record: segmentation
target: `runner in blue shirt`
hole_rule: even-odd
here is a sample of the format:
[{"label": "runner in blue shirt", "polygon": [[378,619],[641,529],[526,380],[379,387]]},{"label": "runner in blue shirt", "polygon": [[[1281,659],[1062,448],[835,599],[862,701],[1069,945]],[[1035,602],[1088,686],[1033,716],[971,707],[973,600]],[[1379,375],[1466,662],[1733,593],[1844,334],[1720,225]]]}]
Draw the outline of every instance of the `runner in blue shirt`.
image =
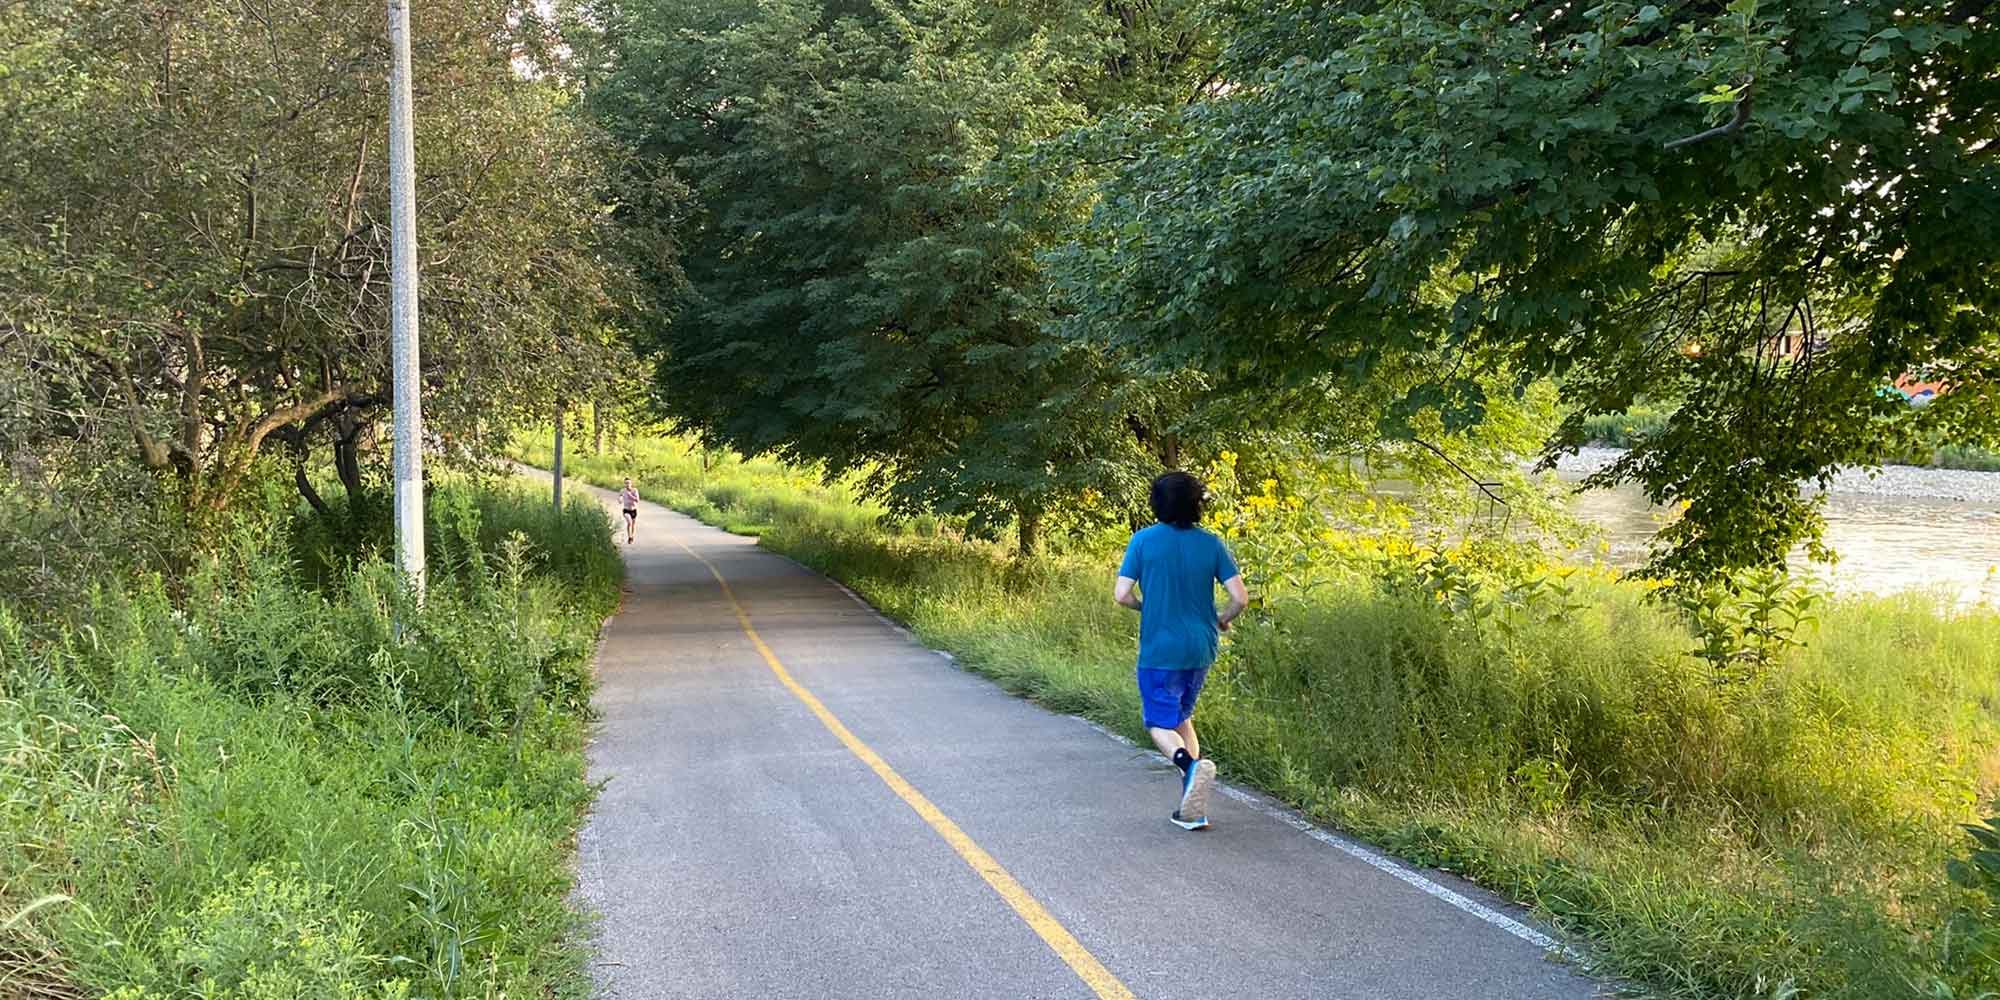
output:
[{"label": "runner in blue shirt", "polygon": [[[1114,591],[1114,601],[1141,613],[1136,678],[1142,700],[1144,721],[1160,753],[1168,756],[1183,775],[1180,804],[1170,819],[1183,829],[1196,830],[1208,827],[1206,804],[1215,780],[1214,762],[1202,757],[1191,717],[1202,685],[1218,651],[1219,636],[1248,605],[1247,587],[1223,541],[1199,526],[1205,487],[1188,472],[1174,471],[1158,477],[1151,485],[1150,505],[1159,522],[1135,533],[1125,553]],[[1214,587],[1219,583],[1227,590],[1230,603],[1219,613],[1214,604]]]}]

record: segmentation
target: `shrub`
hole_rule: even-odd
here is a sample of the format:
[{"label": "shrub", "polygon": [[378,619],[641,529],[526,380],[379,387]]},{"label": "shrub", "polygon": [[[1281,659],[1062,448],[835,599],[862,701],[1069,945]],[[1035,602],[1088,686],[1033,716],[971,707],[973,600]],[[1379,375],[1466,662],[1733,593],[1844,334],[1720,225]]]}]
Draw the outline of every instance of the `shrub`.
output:
[{"label": "shrub", "polygon": [[146,996],[185,996],[213,1000],[362,1000],[371,996],[407,996],[407,985],[396,980],[373,989],[385,960],[363,950],[364,914],[340,910],[332,888],[307,881],[294,867],[281,873],[264,864],[234,885],[213,894],[181,924],[167,931],[161,943],[168,961],[157,993],[129,986],[111,994],[133,1000]]},{"label": "shrub", "polygon": [[591,646],[603,614],[616,602],[616,559],[603,513],[582,502],[557,515],[515,487],[449,483],[437,491],[465,502],[438,506],[452,527],[422,608],[409,602],[394,571],[377,557],[329,561],[309,572],[292,558],[298,539],[241,528],[218,539],[175,594],[157,577],[134,589],[99,588],[77,627],[38,637],[0,606],[0,768],[0,913],[58,891],[67,900],[40,908],[0,935],[0,993],[26,982],[37,996],[300,998],[497,995],[579,997],[587,991],[568,906],[568,847],[589,796],[581,752]]},{"label": "shrub", "polygon": [[1950,860],[1947,871],[1952,881],[1964,891],[1954,912],[1941,958],[1942,974],[1931,982],[1931,995],[1940,998],[2000,996],[2000,816],[1964,827],[1970,841],[1963,854]]}]

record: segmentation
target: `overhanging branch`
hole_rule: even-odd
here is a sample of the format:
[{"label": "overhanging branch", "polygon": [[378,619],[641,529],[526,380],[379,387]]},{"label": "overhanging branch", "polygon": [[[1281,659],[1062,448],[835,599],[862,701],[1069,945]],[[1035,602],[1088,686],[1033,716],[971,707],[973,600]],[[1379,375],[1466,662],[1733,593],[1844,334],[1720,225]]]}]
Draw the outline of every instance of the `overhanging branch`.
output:
[{"label": "overhanging branch", "polygon": [[1414,443],[1428,450],[1480,490],[1489,500],[1504,507],[1508,506],[1507,502],[1492,489],[1498,483],[1490,483],[1479,479],[1433,444],[1418,438],[1411,438]]},{"label": "overhanging branch", "polygon": [[1754,92],[1754,78],[1743,86],[1741,97],[1736,101],[1734,114],[1730,120],[1724,124],[1697,134],[1666,142],[1664,150],[1672,151],[1738,132],[1746,125],[1751,115]]}]

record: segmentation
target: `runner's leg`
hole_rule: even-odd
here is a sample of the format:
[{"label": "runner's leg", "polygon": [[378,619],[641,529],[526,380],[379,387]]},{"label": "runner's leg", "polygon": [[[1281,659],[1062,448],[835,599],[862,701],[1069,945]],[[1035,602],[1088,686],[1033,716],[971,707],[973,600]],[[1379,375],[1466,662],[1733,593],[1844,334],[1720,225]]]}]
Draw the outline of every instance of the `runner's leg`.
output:
[{"label": "runner's leg", "polygon": [[[1199,741],[1191,717],[1179,725],[1173,732],[1178,737],[1180,744],[1186,748],[1190,756],[1197,758],[1201,757]],[[1170,750],[1165,752],[1171,758],[1172,754]]]},{"label": "runner's leg", "polygon": [[1205,825],[1208,800],[1215,784],[1216,769],[1213,762],[1202,757],[1198,739],[1191,719],[1208,671],[1204,669],[1183,672],[1180,678],[1178,710],[1179,723],[1176,727],[1176,734],[1184,743],[1188,754],[1181,805],[1178,811],[1179,821],[1199,820]]},{"label": "runner's leg", "polygon": [[1199,740],[1192,721],[1199,695],[1204,685],[1209,668],[1186,672],[1183,676],[1179,694],[1179,715],[1182,720],[1176,730],[1191,757],[1198,759],[1202,757]]}]

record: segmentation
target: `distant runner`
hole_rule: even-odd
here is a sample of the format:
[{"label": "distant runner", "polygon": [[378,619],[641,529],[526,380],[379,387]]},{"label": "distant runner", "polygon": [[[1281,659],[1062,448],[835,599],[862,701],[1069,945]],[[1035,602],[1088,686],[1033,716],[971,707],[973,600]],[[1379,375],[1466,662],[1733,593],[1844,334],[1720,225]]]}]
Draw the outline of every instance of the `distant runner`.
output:
[{"label": "distant runner", "polygon": [[[1181,799],[1170,820],[1185,830],[1207,828],[1206,805],[1215,781],[1214,762],[1203,757],[1191,719],[1201,687],[1218,653],[1219,636],[1248,605],[1248,591],[1236,564],[1221,539],[1197,525],[1202,515],[1204,486],[1188,472],[1173,471],[1158,477],[1151,485],[1150,505],[1159,523],[1136,532],[1126,550],[1115,587],[1114,601],[1141,613],[1136,678],[1142,700],[1144,721],[1155,744],[1183,773]],[[1214,606],[1214,585],[1224,585],[1230,602],[1219,614]]]},{"label": "distant runner", "polygon": [[623,489],[620,494],[626,532],[626,540],[628,545],[632,544],[635,536],[636,520],[638,512],[639,495],[631,477],[625,477]]}]

